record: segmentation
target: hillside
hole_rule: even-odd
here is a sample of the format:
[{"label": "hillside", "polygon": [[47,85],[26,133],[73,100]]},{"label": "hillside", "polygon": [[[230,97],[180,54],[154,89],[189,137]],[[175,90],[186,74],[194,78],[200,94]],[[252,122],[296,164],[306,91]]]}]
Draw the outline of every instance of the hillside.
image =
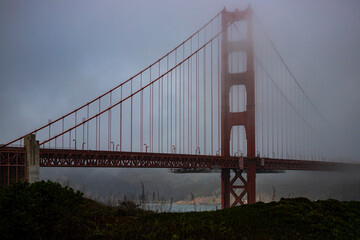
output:
[{"label": "hillside", "polygon": [[335,200],[317,201],[313,202],[304,198],[282,199],[278,202],[260,203],[211,212],[171,213],[158,213],[148,212],[138,209],[133,202],[122,202],[116,207],[108,207],[91,200],[84,198],[82,193],[49,181],[42,181],[34,184],[18,183],[5,189],[0,189],[0,239],[360,239],[360,202],[342,202]]}]

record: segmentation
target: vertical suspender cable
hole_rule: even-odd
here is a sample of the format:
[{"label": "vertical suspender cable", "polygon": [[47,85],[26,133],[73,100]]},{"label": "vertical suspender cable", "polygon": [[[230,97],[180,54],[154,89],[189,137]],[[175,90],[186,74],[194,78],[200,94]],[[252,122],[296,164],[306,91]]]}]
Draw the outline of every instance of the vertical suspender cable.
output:
[{"label": "vertical suspender cable", "polygon": [[[220,99],[221,93],[221,84],[220,80],[221,76],[220,69],[220,37],[218,37],[217,46],[217,66],[218,72],[217,77],[218,89],[217,93],[218,97],[218,104],[217,108],[218,110],[217,114],[218,118],[218,149],[219,153],[217,154],[221,155],[221,116],[221,109],[220,111],[221,105],[221,97]],[[218,25],[221,25],[220,21],[219,22],[220,24]]]},{"label": "vertical suspender cable", "polygon": [[[182,106],[183,106],[182,110],[183,114],[182,113],[183,119],[182,121],[183,127],[182,126],[183,131],[182,144],[181,153],[185,153],[185,131],[186,133],[185,128],[185,78],[186,80],[185,73],[185,61],[183,64],[182,70],[183,68],[183,75],[182,73],[183,78],[182,83],[183,85],[182,90],[183,88],[182,97]],[[186,59],[185,58],[185,43],[183,46],[183,55],[182,60]]]},{"label": "vertical suspender cable", "polygon": [[[300,147],[302,147],[301,140],[301,118],[299,118],[303,116],[299,116],[297,117],[298,119],[298,147],[299,157],[301,161],[302,159],[301,160],[301,155],[302,151],[301,153],[302,148]],[[302,96],[299,96],[298,99],[298,105],[300,106],[298,106],[300,114],[301,114],[301,101],[300,97]],[[298,93],[300,94],[299,91]]]},{"label": "vertical suspender cable", "polygon": [[182,81],[182,66],[180,63],[179,70],[179,98],[179,130],[178,134],[179,138],[179,146],[175,145],[178,149],[179,153],[181,153],[182,133],[182,97],[182,87],[181,89]]},{"label": "vertical suspender cable", "polygon": [[[87,123],[87,141],[86,146],[87,144],[87,150],[89,150],[89,120]],[[89,105],[87,105],[87,119],[89,119]]]},{"label": "vertical suspender cable", "polygon": [[170,77],[170,150],[172,149],[173,141],[173,132],[172,128],[173,126],[172,122],[173,116],[173,86],[172,88],[173,84],[173,71],[171,71],[170,74],[171,74]]},{"label": "vertical suspender cable", "polygon": [[[150,145],[149,149],[152,153],[153,146],[152,141],[152,86],[154,85],[150,85],[149,94],[149,107],[150,113],[149,118],[150,116],[149,127],[149,145]],[[149,75],[150,75],[149,79],[149,83],[151,82],[152,72],[152,68],[151,66],[149,71],[150,71]]]},{"label": "vertical suspender cable", "polygon": [[164,78],[162,78],[161,81],[161,114],[160,112],[161,120],[161,125],[160,123],[161,129],[161,134],[160,132],[161,140],[161,147],[160,152],[163,153],[163,144],[164,140],[163,142],[164,136],[163,132],[164,130],[164,117],[163,110],[164,94],[163,88],[164,82]]},{"label": "vertical suspender cable", "polygon": [[261,76],[262,100],[262,110],[261,108],[262,114],[262,156],[265,156],[266,154],[266,143],[265,139],[266,123],[265,119],[266,113],[265,111],[267,110],[266,105],[265,107],[266,101],[266,88],[265,83],[266,85],[266,80],[264,75],[263,73],[263,69],[261,69]]},{"label": "vertical suspender cable", "polygon": [[[214,102],[213,95],[213,42],[212,40],[210,44],[211,52],[211,71],[211,96],[210,94],[211,100],[211,119],[210,117],[211,123],[211,155],[213,155],[213,123],[213,100]],[[212,36],[212,31],[211,34]]]},{"label": "vertical suspender cable", "polygon": [[[275,136],[274,125],[275,120],[274,113],[275,113],[274,106],[274,83],[273,83],[270,81],[269,80],[271,90],[270,94],[271,102],[271,112],[270,110],[271,118],[271,128],[270,126],[271,131],[270,136],[271,134],[271,152],[270,154],[273,158],[274,156]],[[271,73],[270,78],[275,78],[274,74],[276,70],[274,66],[274,56],[271,52],[270,59],[270,66]]]},{"label": "vertical suspender cable", "polygon": [[[282,95],[280,95],[280,111],[281,115],[280,117],[280,121],[281,141],[281,157],[283,160],[284,156],[284,111],[283,100],[284,100]],[[280,78],[281,86],[281,90],[283,90],[283,71],[281,70]]]},{"label": "vertical suspender cable", "polygon": [[[108,114],[108,138],[109,150],[111,150],[111,109],[109,109]],[[109,100],[110,104],[111,107],[112,104],[112,92],[110,92]]]},{"label": "vertical suspender cable", "polygon": [[[144,145],[143,140],[143,91],[141,91],[140,94],[140,150],[141,152],[145,151],[143,149],[143,143]],[[141,72],[140,77],[140,88],[142,88],[143,83],[142,74]]]},{"label": "vertical suspender cable", "polygon": [[[259,155],[258,154],[259,146],[258,126],[259,126],[258,122],[259,124],[258,105],[258,83],[255,78],[254,84],[255,86],[254,92],[255,90],[255,103],[254,103],[256,107],[255,110],[255,156]],[[254,71],[256,74],[257,70],[257,66],[255,62],[254,64]]]},{"label": "vertical suspender cable", "polygon": [[271,130],[272,138],[272,157],[276,157],[274,156],[275,146],[275,118],[274,113],[275,115],[275,111],[274,94],[275,96],[274,89],[275,89],[272,83],[271,88],[271,105],[272,111],[271,111],[272,131]]},{"label": "vertical suspender cable", "polygon": [[[77,143],[77,128],[75,128],[75,139],[74,137],[75,141],[74,140],[75,144],[74,142],[75,145],[75,149],[76,149]],[[78,125],[77,124],[77,111],[75,111],[75,125],[74,126]]]},{"label": "vertical suspender cable", "polygon": [[[162,110],[161,106],[161,96],[162,92],[161,89],[162,89],[160,85],[161,85],[163,81],[162,77],[158,83],[159,84],[158,87],[158,152],[162,152],[161,150],[162,148],[160,143],[160,139],[162,139],[161,130],[161,124],[162,116],[160,116],[161,110]],[[158,67],[159,65],[158,73],[158,77],[160,77],[161,73],[161,67],[160,63],[161,63],[159,60]]]},{"label": "vertical suspender cable", "polygon": [[269,116],[269,79],[267,79],[266,82],[266,96],[267,112],[267,118],[266,116],[267,122],[267,135],[266,133],[267,137],[267,155],[269,158],[270,148],[270,140],[269,131],[270,133],[269,126],[269,121],[270,123]]},{"label": "vertical suspender cable", "polygon": [[275,89],[276,93],[275,105],[276,105],[276,136],[276,157],[279,158],[280,158],[280,154],[279,153],[280,149],[279,144],[280,146],[279,135],[280,131],[279,126],[279,97],[281,97],[280,94],[279,90]]},{"label": "vertical suspender cable", "polygon": [[[131,108],[130,113],[131,117],[130,124],[130,150],[132,153],[132,144],[133,140],[132,142],[133,136],[133,97],[131,96],[131,100],[130,98],[131,104]],[[133,80],[131,80],[130,85],[131,93],[132,96],[133,91]]]},{"label": "vertical suspender cable", "polygon": [[[62,136],[62,147],[64,150],[64,133]],[[64,132],[64,117],[62,120],[62,132]]]},{"label": "vertical suspender cable", "polygon": [[[203,154],[206,155],[206,45],[203,50],[204,50],[203,57],[204,72],[203,75],[204,75],[203,78],[204,82],[203,80],[204,103],[204,127],[203,125],[204,133],[204,149]],[[204,30],[205,40],[206,42],[206,27]]]},{"label": "vertical suspender cable", "polygon": [[[177,83],[178,89],[177,97],[178,107],[177,109],[178,113],[177,121],[178,127],[177,135],[178,137],[177,144],[179,145],[175,145],[176,149],[175,147],[176,152],[181,153],[183,132],[182,125],[182,91],[183,91],[182,87],[183,75],[182,77],[183,65],[181,64],[177,67],[179,68],[178,73]],[[180,57],[179,62],[183,61],[181,59],[181,55],[180,52],[178,57],[179,59]]]},{"label": "vertical suspender cable", "polygon": [[[151,120],[151,135],[150,148],[153,153],[154,149],[154,117],[155,113],[154,106],[154,86],[152,83],[150,87],[151,95],[151,108],[150,106],[151,112],[150,116]],[[151,79],[150,77],[150,81],[151,83]]]},{"label": "vertical suspender cable", "polygon": [[[111,109],[109,109],[108,114],[108,146],[110,152],[111,149]],[[110,92],[110,94],[109,101],[111,107],[112,104],[112,92]]]},{"label": "vertical suspender cable", "polygon": [[[287,142],[289,143],[287,145],[289,157],[292,157],[292,152],[293,154],[292,147],[292,123],[291,107],[288,102],[288,130],[287,132],[288,138]],[[288,91],[286,92],[290,93],[289,99],[291,102],[291,85],[290,81],[286,81],[288,82]]]},{"label": "vertical suspender cable", "polygon": [[[242,153],[243,151],[244,156],[247,156],[247,149],[246,145],[247,147],[246,133],[245,126],[243,129],[242,139],[241,137],[243,143],[243,147],[241,148],[243,148]],[[246,96],[246,88],[244,88],[243,95],[244,108],[246,111],[247,106],[246,108],[247,101]],[[240,135],[239,136],[240,138]]]},{"label": "vertical suspender cable", "polygon": [[[168,73],[166,75],[167,80],[166,83],[167,81],[166,87],[167,85],[167,90],[166,103],[167,109],[166,113],[167,117],[167,138],[166,145],[167,153],[169,153],[169,114],[170,116],[169,109],[169,95],[171,99],[171,92],[169,92],[169,73]],[[167,63],[167,67],[166,70],[168,72],[169,67],[169,64],[168,55],[166,59]]]},{"label": "vertical suspender cable", "polygon": [[[178,135],[177,126],[177,88],[178,90],[177,85],[177,68],[175,68],[175,79],[174,81],[175,85],[174,89],[175,93],[175,100],[174,98],[175,102],[175,106],[174,104],[175,110],[174,109],[175,113],[175,119],[174,117],[175,125],[174,124],[175,131],[175,138],[174,140],[175,144],[175,148],[173,148],[175,152],[174,153],[176,152],[177,140]],[[175,65],[177,65],[177,50],[175,50]]]},{"label": "vertical suspender cable", "polygon": [[[237,107],[236,112],[240,112],[240,100],[241,88],[237,87],[236,94],[236,105]],[[237,127],[237,134],[236,138],[237,144],[237,149],[234,150],[238,151],[240,150],[240,131],[240,127]],[[240,56],[241,55],[237,54],[236,65],[235,63],[236,69],[236,73],[239,73],[240,71]],[[244,94],[245,96],[245,92],[244,90]],[[256,94],[255,95],[256,97]]]},{"label": "vertical suspender cable", "polygon": [[[192,61],[193,57],[192,56],[189,60],[190,66],[190,72],[191,70],[190,77],[190,112],[190,140],[189,151],[190,155],[192,152],[192,148],[193,132],[193,127],[192,129],[193,123],[192,125],[193,121],[192,113],[193,107],[193,100],[192,102],[193,96],[193,85],[192,81],[193,77],[193,65]],[[191,37],[190,44],[190,52],[192,55],[192,39]]]},{"label": "vertical suspender cable", "polygon": [[191,153],[190,148],[191,144],[190,146],[190,102],[191,98],[190,93],[190,58],[187,62],[188,66],[187,72],[188,74],[187,81],[188,79],[187,90],[187,100],[188,104],[187,108],[188,112],[187,114],[188,120],[187,118],[188,128],[188,140],[187,138],[188,144],[188,154],[190,154]]},{"label": "vertical suspender cable", "polygon": [[[49,132],[48,130],[49,135],[48,133],[48,139],[52,138],[51,137],[51,124],[49,126]],[[50,149],[50,140],[48,145],[49,147]],[[51,120],[49,120],[49,124],[50,122],[51,123]],[[76,126],[76,123],[75,124]]]},{"label": "vertical suspender cable", "polygon": [[[99,115],[99,119],[98,124],[99,122],[99,126],[98,130],[99,128],[98,141],[98,145],[99,149],[98,150],[102,149],[101,148],[101,142],[100,144],[101,140],[100,142],[101,137],[100,139],[101,131],[101,125],[100,123],[101,115]],[[99,114],[101,111],[101,97],[99,100]]]},{"label": "vertical suspender cable", "polygon": [[198,69],[198,55],[196,52],[195,57],[195,75],[194,73],[195,81],[195,89],[194,87],[195,93],[195,132],[195,148],[197,148],[198,144],[198,109]]},{"label": "vertical suspender cable", "polygon": [[[120,151],[122,151],[122,103],[120,103],[120,112],[119,110],[120,114],[120,127],[119,131],[120,137],[119,139]],[[121,85],[120,92],[120,99],[124,99],[122,97],[122,91],[123,87]]]}]

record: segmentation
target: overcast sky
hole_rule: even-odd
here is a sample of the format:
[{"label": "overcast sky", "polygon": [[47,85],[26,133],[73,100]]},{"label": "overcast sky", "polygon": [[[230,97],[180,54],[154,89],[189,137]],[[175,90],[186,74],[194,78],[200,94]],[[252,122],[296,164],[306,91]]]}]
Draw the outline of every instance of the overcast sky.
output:
[{"label": "overcast sky", "polygon": [[[136,0],[113,1],[8,1],[0,0],[0,143],[8,142],[70,111],[130,77],[153,62],[189,36],[224,7],[230,10],[247,7],[248,1],[203,0],[195,1]],[[267,30],[278,50],[302,86],[319,109],[328,120],[350,155],[354,157],[360,155],[360,77],[360,0],[272,0],[256,0],[251,2],[254,11]]]},{"label": "overcast sky", "polygon": [[[96,97],[105,91],[125,80],[152,63],[186,38],[225,7],[230,10],[247,7],[248,1],[204,0],[192,0],[172,1],[168,0],[82,1],[36,1],[0,0],[0,144],[7,142],[47,123],[48,119],[55,119]],[[299,82],[330,124],[335,135],[340,139],[347,154],[357,160],[360,153],[360,42],[360,0],[255,0],[251,2],[254,11],[267,30],[273,42]],[[308,196],[306,191],[315,191],[314,184],[325,176],[314,173],[302,173],[258,176],[258,195],[262,188],[271,193],[271,185],[284,194],[295,192],[295,196]],[[104,181],[100,181],[101,176],[114,175],[110,182],[118,182],[120,170],[111,172],[106,169],[78,169],[70,171],[66,169],[42,169],[42,178],[56,179],[65,175],[69,178],[86,172],[89,177],[84,180],[71,180],[76,183],[93,185],[91,181],[101,183],[98,189],[104,189]],[[343,190],[343,186],[332,188],[335,181],[333,175],[327,175],[331,181],[324,180],[331,188]],[[162,170],[163,181],[172,183],[176,176],[165,174]],[[128,191],[127,187],[117,183],[117,188],[108,191]],[[335,196],[327,189],[322,197]],[[139,174],[139,181],[143,181],[150,185],[150,179],[140,180],[143,174]],[[298,178],[309,178],[309,182],[298,181]],[[154,180],[154,186],[162,186],[161,182]],[[220,186],[219,175],[213,175],[218,181]],[[355,182],[352,178],[344,184]],[[300,184],[307,190],[302,192]]]}]

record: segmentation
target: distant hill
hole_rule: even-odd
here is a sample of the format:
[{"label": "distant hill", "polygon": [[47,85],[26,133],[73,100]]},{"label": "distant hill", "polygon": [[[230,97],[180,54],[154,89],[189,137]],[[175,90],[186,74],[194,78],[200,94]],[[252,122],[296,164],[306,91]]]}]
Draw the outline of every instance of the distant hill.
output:
[{"label": "distant hill", "polygon": [[115,207],[109,207],[83,197],[83,193],[50,181],[43,181],[32,184],[24,183],[17,183],[5,189],[0,189],[0,239],[360,239],[360,201],[342,202],[336,200],[312,201],[305,198],[282,199],[278,202],[265,203],[259,202],[255,204],[242,206],[224,210],[205,212],[175,213],[155,213],[138,209],[138,204],[130,201],[122,201]]}]

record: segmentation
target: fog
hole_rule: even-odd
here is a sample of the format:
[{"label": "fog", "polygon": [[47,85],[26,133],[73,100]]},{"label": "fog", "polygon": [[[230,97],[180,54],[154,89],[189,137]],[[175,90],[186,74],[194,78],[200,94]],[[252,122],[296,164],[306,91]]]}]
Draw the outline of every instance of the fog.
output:
[{"label": "fog", "polygon": [[[10,141],[47,123],[48,119],[54,119],[61,116],[115,86],[149,65],[185,39],[225,7],[229,10],[245,8],[250,1],[161,1],[61,1],[57,2],[43,1],[0,1],[0,144]],[[337,140],[337,147],[343,156],[360,163],[360,129],[358,125],[360,121],[360,26],[360,2],[355,0],[320,0],[314,1],[258,0],[251,2],[253,10],[264,26],[281,55],[305,91],[329,123],[330,137]],[[68,178],[71,185],[85,188],[94,193],[106,195],[110,192],[140,191],[142,181],[150,193],[157,188],[164,197],[184,198],[191,192],[201,193],[199,189],[207,189],[203,194],[219,194],[220,174],[173,175],[166,170],[122,169],[48,169],[41,168],[41,178],[63,181]],[[290,196],[304,196],[316,199],[337,198],[341,200],[359,200],[359,174],[315,172],[287,172],[283,174],[257,175],[257,196],[271,196],[275,188],[276,198]]]}]

